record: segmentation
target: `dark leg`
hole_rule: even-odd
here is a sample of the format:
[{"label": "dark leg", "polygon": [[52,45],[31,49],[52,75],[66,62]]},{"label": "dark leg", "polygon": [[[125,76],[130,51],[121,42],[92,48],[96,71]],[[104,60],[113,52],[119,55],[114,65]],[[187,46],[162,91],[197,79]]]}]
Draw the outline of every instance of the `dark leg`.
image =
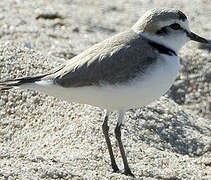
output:
[{"label": "dark leg", "polygon": [[103,133],[105,138],[106,142],[110,157],[111,161],[111,165],[114,172],[119,172],[119,169],[116,163],[113,152],[109,136],[108,131],[109,131],[108,120],[108,112],[106,112],[106,115],[103,123],[102,126]]},{"label": "dark leg", "polygon": [[121,136],[121,129],[122,121],[124,117],[124,112],[120,112],[119,115],[117,124],[115,130],[115,135],[117,140],[121,155],[123,160],[124,166],[124,173],[125,175],[129,175],[133,177],[135,177],[131,171],[129,167],[127,159],[124,148],[122,143]]}]

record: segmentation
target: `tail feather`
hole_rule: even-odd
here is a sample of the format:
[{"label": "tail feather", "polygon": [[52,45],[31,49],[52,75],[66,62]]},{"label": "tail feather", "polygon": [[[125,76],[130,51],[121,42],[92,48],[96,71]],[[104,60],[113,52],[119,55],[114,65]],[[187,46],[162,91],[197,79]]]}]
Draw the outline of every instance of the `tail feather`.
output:
[{"label": "tail feather", "polygon": [[63,64],[58,67],[57,67],[48,73],[47,74],[39,75],[31,77],[27,77],[19,78],[11,80],[2,81],[2,83],[0,80],[0,91],[11,89],[11,88],[19,86],[26,83],[31,83],[42,80],[42,78],[47,77],[47,76],[55,73],[59,71],[64,67],[65,67],[65,64]]},{"label": "tail feather", "polygon": [[40,75],[32,77],[27,77],[19,78],[11,80],[7,80],[2,82],[0,82],[0,91],[7,90],[11,89],[11,88],[19,86],[26,83],[32,83],[38,81],[39,81],[48,74],[44,74],[46,75]]}]

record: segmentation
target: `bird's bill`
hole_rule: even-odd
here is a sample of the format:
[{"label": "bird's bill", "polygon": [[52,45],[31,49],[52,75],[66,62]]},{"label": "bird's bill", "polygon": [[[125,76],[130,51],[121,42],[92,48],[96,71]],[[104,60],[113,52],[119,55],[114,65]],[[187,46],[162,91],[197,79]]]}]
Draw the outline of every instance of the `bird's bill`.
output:
[{"label": "bird's bill", "polygon": [[191,40],[203,43],[209,43],[209,41],[204,38],[203,38],[192,32],[188,33],[187,34],[187,35]]}]

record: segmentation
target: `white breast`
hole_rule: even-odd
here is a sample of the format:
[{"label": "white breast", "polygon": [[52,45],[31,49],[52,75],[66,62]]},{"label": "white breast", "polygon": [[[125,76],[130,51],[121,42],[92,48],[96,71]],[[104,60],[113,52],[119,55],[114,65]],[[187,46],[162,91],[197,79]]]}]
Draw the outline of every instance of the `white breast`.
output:
[{"label": "white breast", "polygon": [[126,84],[122,85],[106,85],[99,87],[93,86],[87,87],[69,88],[65,88],[55,85],[51,82],[42,81],[35,84],[27,85],[26,84],[25,88],[35,89],[63,100],[85,104],[89,104],[95,106],[111,110],[125,110],[140,107],[148,104],[157,99],[165,93],[171,86],[176,78],[180,65],[179,58],[175,56],[161,55],[161,58],[145,72],[145,74],[140,76]]}]

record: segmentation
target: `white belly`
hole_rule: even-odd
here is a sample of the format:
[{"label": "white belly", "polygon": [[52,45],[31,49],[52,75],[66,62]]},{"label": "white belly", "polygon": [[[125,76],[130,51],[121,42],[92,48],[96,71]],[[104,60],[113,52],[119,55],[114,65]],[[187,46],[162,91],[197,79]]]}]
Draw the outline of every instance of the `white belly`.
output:
[{"label": "white belly", "polygon": [[172,56],[162,55],[163,58],[150,68],[145,74],[146,75],[141,75],[135,79],[124,85],[106,85],[99,87],[92,86],[88,87],[69,88],[65,88],[55,85],[51,82],[39,82],[33,85],[26,85],[25,88],[35,89],[37,90],[66,101],[92,105],[102,108],[111,110],[125,110],[133,108],[137,108],[148,104],[157,99],[165,93],[171,86],[176,78],[178,71],[180,66],[178,57]]}]

